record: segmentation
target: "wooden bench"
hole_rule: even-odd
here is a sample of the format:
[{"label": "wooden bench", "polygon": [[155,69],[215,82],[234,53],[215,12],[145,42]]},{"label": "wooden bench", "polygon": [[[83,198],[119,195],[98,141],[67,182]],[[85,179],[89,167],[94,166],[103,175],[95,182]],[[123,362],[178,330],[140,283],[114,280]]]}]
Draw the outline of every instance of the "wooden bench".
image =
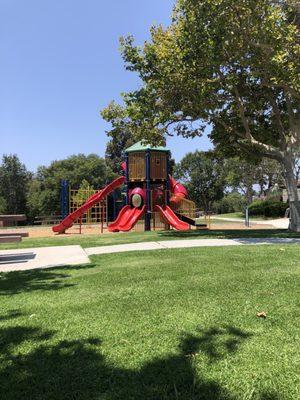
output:
[{"label": "wooden bench", "polygon": [[11,226],[15,224],[16,222],[25,221],[26,221],[26,217],[24,214],[21,214],[17,215],[0,215],[0,226],[6,227],[7,226]]},{"label": "wooden bench", "polygon": [[[3,233],[0,233],[0,243],[13,243],[22,241],[23,236],[24,237],[28,237],[30,233],[26,232],[7,232],[3,229]],[[18,215],[0,215],[0,226],[10,226],[20,221],[26,221],[26,217],[23,213]]]},{"label": "wooden bench", "polygon": [[10,243],[21,242],[22,240],[22,236],[20,235],[16,235],[14,236],[11,235],[7,236],[0,236],[0,243]]},{"label": "wooden bench", "polygon": [[7,232],[3,231],[6,233],[0,233],[0,237],[4,237],[17,236],[21,236],[22,238],[25,237],[29,237],[29,233],[27,232]]}]

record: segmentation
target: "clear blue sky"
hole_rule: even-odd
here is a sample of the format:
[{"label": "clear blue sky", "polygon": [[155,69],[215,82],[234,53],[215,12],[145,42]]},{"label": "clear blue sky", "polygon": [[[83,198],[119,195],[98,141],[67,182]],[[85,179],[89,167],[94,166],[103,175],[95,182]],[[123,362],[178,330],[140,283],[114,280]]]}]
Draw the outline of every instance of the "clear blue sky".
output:
[{"label": "clear blue sky", "polygon": [[[119,45],[118,40],[121,35],[133,34],[140,44],[149,37],[149,29],[152,24],[161,23],[165,25],[169,23],[173,0],[114,0],[110,1],[98,0],[0,0],[0,157],[4,153],[16,153],[30,170],[35,170],[38,165],[48,165],[52,160],[62,158],[81,152],[87,154],[93,152],[103,156],[107,139],[105,132],[108,126],[99,115],[99,111],[112,99],[120,100],[120,92],[137,88],[138,80],[135,74],[125,71],[118,49]],[[168,139],[168,146],[178,162],[186,152],[198,149],[206,149],[210,146],[207,138],[190,140],[180,138]]]}]

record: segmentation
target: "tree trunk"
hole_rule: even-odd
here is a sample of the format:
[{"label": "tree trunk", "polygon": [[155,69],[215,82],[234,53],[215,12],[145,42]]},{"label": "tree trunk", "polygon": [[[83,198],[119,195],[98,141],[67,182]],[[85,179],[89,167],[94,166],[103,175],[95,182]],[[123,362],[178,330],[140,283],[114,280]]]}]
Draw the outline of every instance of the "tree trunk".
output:
[{"label": "tree trunk", "polygon": [[300,232],[300,200],[298,195],[297,186],[297,182],[296,178],[294,174],[294,165],[292,157],[290,155],[286,155],[283,161],[284,167],[284,172],[287,191],[289,200],[290,214],[290,219],[289,230],[296,232]]}]

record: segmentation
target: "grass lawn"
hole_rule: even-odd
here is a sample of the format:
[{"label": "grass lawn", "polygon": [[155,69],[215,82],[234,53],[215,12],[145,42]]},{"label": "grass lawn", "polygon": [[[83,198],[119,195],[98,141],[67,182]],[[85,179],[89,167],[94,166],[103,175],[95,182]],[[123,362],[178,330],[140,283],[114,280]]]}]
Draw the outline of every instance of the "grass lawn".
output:
[{"label": "grass lawn", "polygon": [[[300,398],[299,370],[300,361],[299,328],[300,324],[299,305],[299,247],[295,245],[275,246],[262,246],[164,250],[160,251],[118,254],[92,257],[93,265],[1,274],[0,285],[1,306],[0,319],[0,398],[7,400],[79,400],[161,400],[203,400],[280,400]],[[257,311],[267,311],[267,319],[256,318]]]},{"label": "grass lawn", "polygon": [[176,231],[175,230],[167,231],[137,232],[91,235],[72,235],[58,236],[46,238],[24,238],[21,243],[0,244],[0,249],[11,249],[37,247],[52,246],[75,245],[80,245],[84,248],[120,244],[144,242],[183,239],[228,238],[244,238],[248,237],[261,238],[273,238],[277,237],[286,238],[300,238],[300,233],[292,233],[282,229],[258,229],[244,230],[240,229],[232,230],[226,230],[221,227],[217,230],[204,230]]}]

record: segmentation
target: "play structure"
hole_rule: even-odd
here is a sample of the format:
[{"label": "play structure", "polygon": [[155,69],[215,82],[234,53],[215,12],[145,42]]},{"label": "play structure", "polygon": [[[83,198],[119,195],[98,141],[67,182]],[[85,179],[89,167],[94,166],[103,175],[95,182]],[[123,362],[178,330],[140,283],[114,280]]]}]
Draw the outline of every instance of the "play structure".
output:
[{"label": "play structure", "polygon": [[[57,225],[52,228],[54,232],[63,233],[75,223],[81,220],[84,215],[88,213],[90,209],[101,202],[105,201],[106,197],[116,189],[124,185],[126,194],[126,203],[120,211],[115,221],[107,225],[110,232],[129,231],[136,225],[139,220],[144,220],[144,230],[149,231],[156,225],[157,214],[164,223],[166,229],[172,227],[177,230],[189,230],[191,225],[202,227],[207,225],[197,225],[195,222],[195,206],[193,202],[187,199],[188,195],[186,188],[174,179],[170,174],[170,151],[163,147],[153,147],[141,144],[139,141],[125,151],[126,159],[122,166],[124,175],[117,178],[103,189],[94,194],[82,205],[75,210],[73,210]],[[189,211],[184,215],[181,211],[187,209]],[[63,201],[61,206],[64,207]]]}]

